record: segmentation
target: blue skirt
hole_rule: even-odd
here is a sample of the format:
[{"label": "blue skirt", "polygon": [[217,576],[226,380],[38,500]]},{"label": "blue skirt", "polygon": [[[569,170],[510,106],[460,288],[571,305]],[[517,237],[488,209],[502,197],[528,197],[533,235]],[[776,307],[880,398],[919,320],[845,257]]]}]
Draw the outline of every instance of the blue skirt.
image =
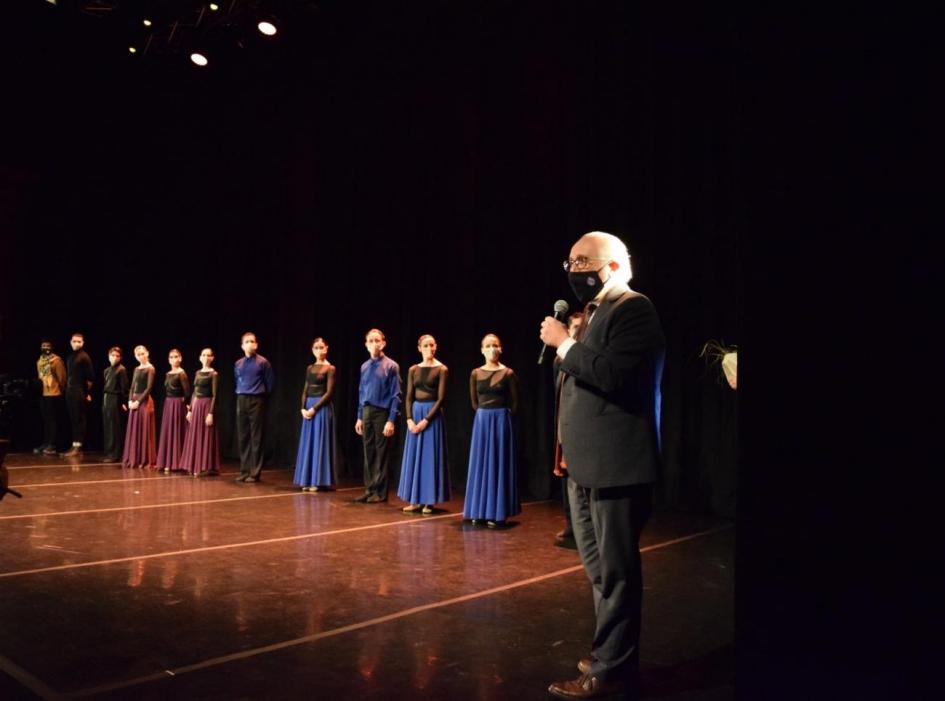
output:
[{"label": "blue skirt", "polygon": [[[449,501],[450,497],[449,476],[446,457],[446,439],[442,412],[438,412],[424,431],[417,434],[407,432],[404,449],[399,486],[397,493],[399,498],[411,504],[434,504]],[[418,424],[427,414],[435,402],[429,401],[415,401],[413,405],[413,421]]]},{"label": "blue skirt", "polygon": [[511,417],[507,408],[486,409],[482,408],[476,410],[471,441],[467,487],[464,506],[464,518],[502,521],[521,512],[517,486],[516,455]]},{"label": "blue skirt", "polygon": [[[330,403],[318,410],[311,419],[303,419],[294,478],[294,483],[302,487],[331,486],[335,484],[334,473],[335,439],[332,407]],[[305,408],[310,409],[316,404],[320,397],[307,397]]]}]

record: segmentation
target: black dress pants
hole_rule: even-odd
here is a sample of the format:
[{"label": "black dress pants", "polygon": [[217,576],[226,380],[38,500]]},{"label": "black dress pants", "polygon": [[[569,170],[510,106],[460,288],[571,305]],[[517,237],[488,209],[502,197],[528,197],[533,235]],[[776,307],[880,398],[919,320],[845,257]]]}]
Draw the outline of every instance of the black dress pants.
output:
[{"label": "black dress pants", "polygon": [[72,430],[72,438],[73,444],[84,445],[87,428],[87,408],[86,393],[82,388],[72,387],[67,387],[66,394],[66,402]]},{"label": "black dress pants", "polygon": [[103,421],[104,451],[104,457],[118,460],[122,458],[124,443],[123,413],[121,408],[123,397],[117,394],[111,394],[105,393],[103,397],[102,417]]},{"label": "black dress pants", "polygon": [[605,488],[583,488],[570,478],[568,482],[574,537],[592,588],[596,617],[596,626],[592,649],[593,663],[590,673],[606,681],[617,680],[633,681],[638,671],[642,596],[642,576],[639,538],[652,510],[652,485],[647,484]]},{"label": "black dress pants", "polygon": [[368,496],[375,495],[386,501],[388,495],[389,466],[391,447],[391,439],[383,435],[383,430],[389,416],[389,410],[366,405],[363,409],[362,415],[364,459],[364,477],[365,489]]},{"label": "black dress pants", "polygon": [[61,396],[43,396],[40,401],[40,405],[43,422],[43,447],[57,449],[58,433],[58,420],[61,413],[61,406],[63,400]]},{"label": "black dress pants", "polygon": [[560,478],[561,484],[562,504],[568,527],[571,527],[572,521],[570,506],[568,485],[569,481],[566,475]]},{"label": "black dress pants", "polygon": [[263,450],[264,432],[267,403],[267,398],[263,395],[253,395],[239,394],[237,398],[236,416],[237,420],[237,435],[240,454],[241,468],[241,476],[258,479],[261,473],[264,455]]}]

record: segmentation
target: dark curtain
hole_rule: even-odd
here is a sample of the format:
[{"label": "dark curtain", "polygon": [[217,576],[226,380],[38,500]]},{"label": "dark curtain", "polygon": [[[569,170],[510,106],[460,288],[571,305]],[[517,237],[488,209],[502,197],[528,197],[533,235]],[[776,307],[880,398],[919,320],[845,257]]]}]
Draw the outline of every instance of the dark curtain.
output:
[{"label": "dark curtain", "polygon": [[[292,464],[299,428],[298,401],[312,338],[323,335],[339,372],[335,405],[345,476],[360,476],[360,444],[353,427],[364,332],[375,325],[388,334],[388,354],[405,370],[419,359],[415,340],[424,332],[434,334],[452,377],[445,406],[453,482],[463,488],[472,415],[468,397],[468,372],[482,362],[478,341],[489,331],[502,337],[505,363],[519,373],[524,399],[517,421],[522,489],[529,498],[549,498],[558,488],[550,474],[553,400],[550,365],[537,366],[539,323],[559,297],[574,303],[560,265],[578,235],[597,228],[620,235],[631,249],[635,288],[653,298],[669,341],[664,385],[662,502],[673,507],[734,514],[735,395],[697,353],[710,337],[737,344],[740,101],[735,23],[725,10],[704,8],[681,16],[627,2],[558,2],[501,3],[325,3],[287,28],[277,47],[239,56],[201,72],[190,65],[133,60],[94,22],[57,19],[43,7],[29,15],[37,61],[14,79],[16,138],[4,172],[4,198],[18,201],[6,267],[15,288],[2,321],[7,371],[30,377],[41,335],[52,335],[64,355],[71,331],[81,329],[99,373],[110,345],[122,345],[130,368],[134,344],[146,344],[160,372],[170,347],[179,347],[192,374],[202,346],[213,346],[222,375],[221,428],[226,454],[235,455],[233,371],[242,331],[254,330],[278,377],[269,420],[271,462]],[[101,440],[94,423],[89,444]]]}]

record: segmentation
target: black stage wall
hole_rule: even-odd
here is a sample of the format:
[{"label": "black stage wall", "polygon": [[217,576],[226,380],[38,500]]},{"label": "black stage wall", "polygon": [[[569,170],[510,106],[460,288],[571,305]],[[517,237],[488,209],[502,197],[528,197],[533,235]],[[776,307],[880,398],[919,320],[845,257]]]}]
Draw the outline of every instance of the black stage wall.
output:
[{"label": "black stage wall", "polygon": [[[927,365],[913,362],[914,339],[925,340],[936,317],[912,301],[932,298],[934,241],[919,201],[940,181],[936,160],[939,24],[909,11],[755,7],[735,14],[724,7],[647,7],[628,2],[405,3],[303,2],[277,46],[236,52],[202,72],[166,61],[140,65],[100,25],[68,19],[38,0],[2,26],[6,129],[0,161],[0,373],[31,377],[40,335],[52,334],[63,349],[73,328],[82,328],[99,368],[108,345],[148,344],[158,364],[171,345],[182,347],[192,371],[202,345],[215,346],[224,375],[225,410],[232,413],[230,365],[238,356],[239,333],[255,329],[280,382],[272,418],[274,462],[290,462],[297,428],[296,400],[312,336],[325,335],[340,373],[337,408],[350,476],[359,473],[359,445],[350,429],[363,332],[375,324],[388,331],[391,355],[407,369],[419,333],[433,332],[454,375],[446,408],[455,480],[462,485],[470,418],[465,383],[483,333],[495,330],[505,341],[506,360],[522,377],[526,400],[520,420],[524,487],[535,498],[549,494],[550,378],[535,365],[538,323],[557,297],[569,298],[559,263],[578,234],[598,227],[624,236],[634,256],[637,288],[654,298],[670,342],[664,387],[665,505],[731,514],[734,496],[735,397],[696,356],[709,337],[743,344],[736,597],[739,698],[918,698],[916,667],[933,667],[934,645],[921,641],[931,606],[911,617],[903,611],[922,589],[911,582],[928,558],[907,559],[909,542],[932,525],[896,539],[896,501],[911,508],[915,479],[935,455],[905,430],[935,437],[934,414],[899,388],[926,388]],[[38,422],[22,417],[17,448],[34,444]],[[899,342],[916,377],[898,373]],[[221,422],[232,454],[232,419]],[[915,656],[900,640],[918,641]]]},{"label": "black stage wall", "polygon": [[[3,170],[6,233],[2,372],[31,377],[41,335],[51,335],[64,356],[72,330],[82,330],[99,373],[110,345],[122,345],[130,369],[134,344],[145,343],[160,374],[169,348],[179,347],[192,373],[202,346],[213,346],[223,375],[222,432],[226,452],[234,455],[232,369],[243,330],[254,330],[278,377],[269,420],[272,464],[292,464],[299,427],[297,404],[312,337],[325,336],[340,375],[335,403],[346,476],[360,475],[360,442],[352,431],[364,331],[376,325],[388,333],[388,353],[405,370],[418,359],[416,338],[433,332],[452,375],[446,406],[453,480],[463,487],[472,414],[466,386],[485,332],[502,336],[506,362],[520,374],[524,400],[518,421],[523,491],[532,498],[547,498],[556,488],[550,474],[552,404],[550,365],[537,367],[538,325],[558,297],[573,302],[560,263],[579,234],[598,228],[623,236],[633,255],[636,288],[653,298],[669,339],[663,415],[666,467],[660,489],[665,504],[732,515],[735,495],[735,396],[697,355],[706,339],[738,342],[739,94],[735,21],[717,8],[675,17],[622,2],[406,3],[323,2],[316,11],[301,2],[273,46],[251,45],[199,71],[184,59],[138,60],[101,23],[36,5],[10,51],[29,43],[30,65],[14,79],[14,140]],[[38,442],[38,416],[14,437],[20,450]],[[89,444],[96,448],[101,437],[94,423]]]}]

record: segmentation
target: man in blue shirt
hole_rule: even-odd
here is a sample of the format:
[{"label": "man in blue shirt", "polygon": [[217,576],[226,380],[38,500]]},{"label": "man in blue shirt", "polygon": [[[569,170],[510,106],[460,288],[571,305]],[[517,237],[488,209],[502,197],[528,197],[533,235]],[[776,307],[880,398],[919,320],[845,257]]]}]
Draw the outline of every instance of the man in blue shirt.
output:
[{"label": "man in blue shirt", "polygon": [[356,433],[362,437],[364,449],[364,471],[365,493],[354,501],[362,503],[375,503],[387,500],[390,451],[390,440],[393,435],[401,401],[401,391],[398,364],[382,353],[387,341],[379,329],[371,329],[366,335],[365,345],[371,357],[361,367],[359,390],[358,417],[355,427]]},{"label": "man in blue shirt", "polygon": [[255,483],[259,482],[263,463],[263,442],[267,400],[273,389],[274,377],[271,365],[265,358],[257,353],[258,344],[256,336],[253,332],[245,332],[240,342],[245,356],[237,361],[234,368],[235,374],[237,401],[236,415],[237,419],[237,433],[241,465],[240,476],[236,478],[236,482]]}]

